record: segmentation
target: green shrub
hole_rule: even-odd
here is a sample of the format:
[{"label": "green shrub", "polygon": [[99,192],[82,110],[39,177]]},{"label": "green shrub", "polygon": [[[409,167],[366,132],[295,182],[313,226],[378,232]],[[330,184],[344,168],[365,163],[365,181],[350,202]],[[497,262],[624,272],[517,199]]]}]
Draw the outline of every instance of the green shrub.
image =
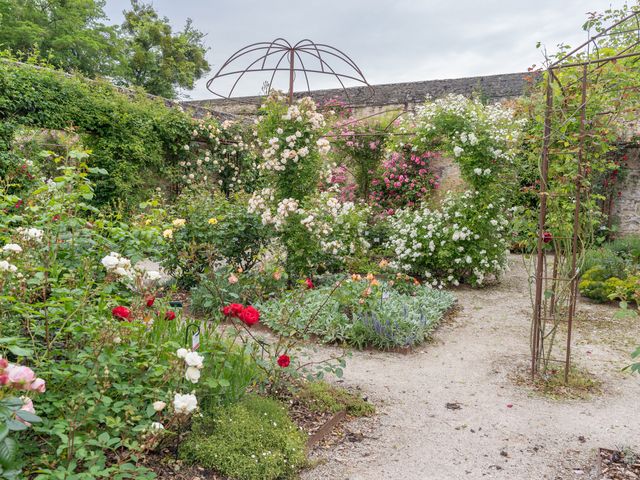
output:
[{"label": "green shrub", "polygon": [[0,150],[8,149],[12,132],[10,126],[17,125],[57,130],[71,128],[83,137],[83,142],[93,151],[92,166],[107,169],[110,178],[93,177],[97,185],[95,203],[102,204],[118,199],[126,200],[132,205],[147,194],[151,188],[172,177],[172,167],[189,153],[182,148],[189,143],[196,121],[177,108],[169,108],[162,99],[150,97],[143,93],[124,93],[107,81],[94,81],[52,70],[0,60],[0,119],[4,125],[0,132]]},{"label": "green shrub", "polygon": [[610,278],[606,269],[600,266],[595,266],[584,273],[581,278],[578,287],[581,294],[597,302],[608,302],[610,291],[606,288],[605,281]]},{"label": "green shrub", "polygon": [[360,348],[369,346],[381,349],[388,349],[415,345],[425,340],[444,314],[456,301],[451,293],[424,287],[416,289],[415,295],[403,294],[383,282],[374,281],[346,280],[338,287],[324,286],[301,293],[295,291],[278,298],[260,304],[263,322],[277,332],[289,336],[314,335],[326,343],[345,343]]},{"label": "green shrub", "polygon": [[192,286],[196,284],[201,274],[210,271],[217,265],[228,265],[235,268],[250,269],[257,260],[259,252],[267,244],[272,231],[262,224],[259,215],[248,213],[245,199],[239,195],[229,200],[223,195],[204,190],[190,189],[178,197],[174,210],[176,218],[186,220],[183,226],[171,226],[172,238],[166,242],[166,247],[163,253],[163,266],[184,286]]},{"label": "green shrub", "polygon": [[600,268],[598,275],[602,277],[601,280],[614,276],[622,277],[627,266],[623,258],[617,255],[610,247],[611,243],[602,247],[595,249],[591,249],[586,252],[582,267],[582,271],[586,273],[596,267]]},{"label": "green shrub", "polygon": [[628,262],[637,264],[640,263],[640,236],[627,236],[614,240],[606,247],[618,256],[622,258]]},{"label": "green shrub", "polygon": [[238,480],[270,480],[292,478],[305,462],[305,446],[306,439],[289,418],[283,406],[277,401],[257,396],[250,396],[237,404],[204,412],[200,418],[194,419],[192,431],[180,448],[181,457],[200,466],[213,469],[225,476]]}]

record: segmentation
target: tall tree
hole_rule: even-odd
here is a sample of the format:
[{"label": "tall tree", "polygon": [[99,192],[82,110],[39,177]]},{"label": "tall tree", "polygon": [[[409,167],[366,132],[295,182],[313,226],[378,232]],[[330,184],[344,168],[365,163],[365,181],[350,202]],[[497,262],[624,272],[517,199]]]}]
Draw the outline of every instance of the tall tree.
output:
[{"label": "tall tree", "polygon": [[124,12],[125,20],[121,27],[122,36],[126,44],[119,75],[126,83],[141,86],[150,93],[170,98],[176,97],[178,88],[192,89],[195,81],[203,76],[210,68],[205,56],[207,49],[203,43],[204,34],[193,27],[191,19],[188,19],[183,30],[174,33],[167,17],[160,18],[152,5],[143,3],[138,0],[132,0],[132,10]]},{"label": "tall tree", "polygon": [[43,58],[56,67],[69,71],[78,71],[90,77],[111,74],[119,52],[119,43],[116,26],[109,26],[104,23],[107,18],[104,12],[105,0],[0,0],[0,49],[7,49],[20,58],[36,54]]}]

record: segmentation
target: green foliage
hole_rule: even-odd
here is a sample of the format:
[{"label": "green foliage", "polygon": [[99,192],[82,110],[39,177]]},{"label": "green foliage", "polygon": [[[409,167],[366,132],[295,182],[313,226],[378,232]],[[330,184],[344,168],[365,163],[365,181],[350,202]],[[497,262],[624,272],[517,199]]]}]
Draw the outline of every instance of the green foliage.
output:
[{"label": "green foliage", "polygon": [[604,279],[614,276],[623,276],[628,265],[621,256],[611,249],[611,243],[608,243],[599,248],[588,249],[585,253],[583,263],[581,270],[585,272],[597,267],[601,269],[603,279]]},{"label": "green foliage", "polygon": [[166,247],[163,253],[163,264],[168,271],[177,278],[181,285],[194,286],[200,275],[209,271],[222,261],[235,268],[249,269],[255,264],[259,253],[269,240],[272,231],[263,225],[258,215],[247,212],[246,199],[240,196],[230,199],[206,190],[194,188],[186,190],[177,200],[174,209],[176,218],[185,220],[184,226],[169,225],[173,235],[166,243]]},{"label": "green foliage", "polygon": [[132,9],[124,12],[125,19],[121,29],[124,45],[124,52],[119,71],[126,84],[141,86],[149,93],[169,98],[176,97],[176,87],[192,89],[195,81],[204,75],[210,69],[205,57],[207,49],[203,44],[204,35],[193,27],[191,19],[187,19],[186,25],[182,31],[173,34],[169,19],[160,17],[151,4],[145,4],[137,0],[131,0]]},{"label": "green foliage", "polygon": [[315,381],[313,382],[306,382],[301,385],[299,389],[293,389],[293,395],[296,400],[304,405],[310,410],[317,413],[336,413],[340,411],[345,411],[350,415],[357,417],[368,416],[375,413],[375,407],[360,396],[352,393],[345,389],[333,386],[323,381]]},{"label": "green foliage", "polygon": [[106,81],[95,82],[65,75],[56,71],[4,61],[0,61],[0,119],[11,124],[59,130],[72,128],[81,135],[85,144],[94,151],[92,166],[106,169],[109,173],[108,179],[98,176],[93,177],[96,182],[96,203],[103,204],[118,199],[133,204],[148,194],[149,190],[171,176],[171,168],[179,159],[188,158],[189,153],[183,149],[183,145],[188,144],[196,122],[186,114],[175,108],[168,108],[160,99],[152,99],[143,94],[122,93]]},{"label": "green foliage", "polygon": [[204,412],[202,417],[194,420],[193,431],[181,446],[180,455],[187,460],[208,468],[214,469],[222,475],[239,480],[271,480],[293,478],[297,472],[305,463],[305,437],[288,417],[283,406],[274,400],[251,395],[238,404]]},{"label": "green foliage", "polygon": [[[216,329],[201,327],[200,342],[204,361],[199,382],[186,384],[185,363],[177,354],[177,348],[184,346],[188,323],[167,317],[168,306],[163,287],[134,264],[147,253],[159,250],[163,241],[158,228],[144,223],[138,225],[103,216],[92,206],[93,190],[90,174],[105,174],[87,166],[90,156],[84,151],[71,151],[67,159],[47,154],[49,161],[56,166],[57,176],[26,191],[27,201],[16,208],[16,197],[0,189],[0,237],[2,264],[0,271],[0,337],[19,338],[21,343],[5,347],[14,355],[34,354],[29,363],[47,382],[47,390],[34,399],[35,407],[45,420],[23,434],[26,473],[34,478],[153,478],[150,470],[138,465],[142,454],[156,448],[168,436],[181,430],[189,417],[170,406],[156,411],[152,403],[162,401],[170,405],[174,392],[195,391],[202,407],[210,407],[238,400],[260,377],[248,346],[241,346],[222,337]],[[130,259],[121,273],[107,269],[106,258],[117,254],[108,252],[126,253]],[[129,322],[118,318],[111,311],[116,306],[128,309]],[[152,430],[152,422],[164,423],[164,430]]]},{"label": "green foliage", "polygon": [[374,279],[369,282],[356,279],[344,280],[339,286],[323,286],[301,293],[293,291],[280,297],[260,304],[264,323],[277,332],[289,336],[316,336],[324,343],[345,343],[359,348],[370,347],[385,349],[413,346],[425,340],[431,331],[456,301],[450,293],[424,287],[416,289],[415,295],[402,294],[385,282],[381,283]]},{"label": "green foliage", "polygon": [[584,257],[583,268],[586,272],[582,275],[579,285],[580,294],[599,302],[606,302],[618,299],[624,301],[637,301],[640,293],[640,255],[640,238],[631,236],[621,238],[605,244],[599,248],[587,250]]}]

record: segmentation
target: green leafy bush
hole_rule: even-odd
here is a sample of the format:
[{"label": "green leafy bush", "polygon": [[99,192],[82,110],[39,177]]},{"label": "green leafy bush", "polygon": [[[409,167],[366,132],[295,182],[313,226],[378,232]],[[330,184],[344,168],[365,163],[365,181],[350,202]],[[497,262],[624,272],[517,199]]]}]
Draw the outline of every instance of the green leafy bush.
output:
[{"label": "green leafy bush", "polygon": [[305,453],[306,439],[289,418],[283,406],[275,400],[250,395],[238,404],[204,412],[200,418],[194,419],[192,431],[180,448],[180,455],[187,460],[208,468],[214,469],[221,474],[237,480],[271,480],[293,478],[297,472],[305,463]]},{"label": "green leafy bush", "polygon": [[173,176],[178,177],[175,168],[179,160],[189,158],[189,153],[183,146],[189,144],[194,128],[199,124],[180,109],[168,107],[162,99],[150,97],[143,93],[125,93],[106,81],[88,80],[49,69],[0,60],[0,119],[3,125],[2,137],[5,150],[9,145],[16,125],[62,130],[70,128],[82,136],[84,144],[93,150],[92,165],[108,170],[109,179],[95,175],[96,187],[95,203],[102,204],[118,199],[127,201],[130,205],[145,196],[151,188],[164,182]]},{"label": "green leafy bush", "polygon": [[350,279],[344,281],[338,286],[323,286],[300,293],[296,290],[280,297],[260,304],[265,324],[277,332],[286,335],[314,335],[326,343],[346,343],[361,349],[368,346],[384,349],[412,346],[424,341],[447,310],[451,308],[456,299],[450,293],[425,287],[417,289],[415,295],[402,294],[384,282]]},{"label": "green leafy bush", "polygon": [[228,200],[224,195],[201,189],[187,189],[177,200],[173,210],[175,217],[170,225],[164,231],[167,238],[166,247],[162,252],[163,266],[184,286],[191,286],[196,284],[200,275],[213,269],[218,265],[228,265],[235,268],[250,269],[258,259],[258,254],[267,243],[272,234],[271,229],[262,224],[258,215],[248,212],[245,199],[240,195]]}]

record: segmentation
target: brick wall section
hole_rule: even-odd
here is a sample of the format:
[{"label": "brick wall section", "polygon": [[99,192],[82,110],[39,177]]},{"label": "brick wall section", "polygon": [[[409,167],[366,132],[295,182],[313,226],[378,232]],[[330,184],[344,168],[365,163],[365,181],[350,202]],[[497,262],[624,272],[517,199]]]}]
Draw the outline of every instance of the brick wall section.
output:
[{"label": "brick wall section", "polygon": [[627,151],[628,158],[627,165],[628,170],[624,179],[619,186],[618,190],[620,195],[615,201],[613,210],[614,220],[614,224],[619,225],[619,230],[622,235],[636,234],[640,234],[640,148],[632,148]]},{"label": "brick wall section", "polygon": [[[512,73],[454,79],[375,85],[372,93],[367,87],[354,87],[345,89],[332,89],[311,91],[311,96],[320,104],[332,98],[340,98],[355,108],[356,114],[367,115],[385,110],[411,108],[423,102],[427,97],[438,98],[449,94],[478,95],[492,102],[515,98],[524,94],[533,76],[529,73]],[[230,114],[249,115],[254,114],[259,106],[261,97],[260,96],[188,101],[183,104],[202,106]],[[307,92],[296,93],[296,97],[307,96]]]}]

